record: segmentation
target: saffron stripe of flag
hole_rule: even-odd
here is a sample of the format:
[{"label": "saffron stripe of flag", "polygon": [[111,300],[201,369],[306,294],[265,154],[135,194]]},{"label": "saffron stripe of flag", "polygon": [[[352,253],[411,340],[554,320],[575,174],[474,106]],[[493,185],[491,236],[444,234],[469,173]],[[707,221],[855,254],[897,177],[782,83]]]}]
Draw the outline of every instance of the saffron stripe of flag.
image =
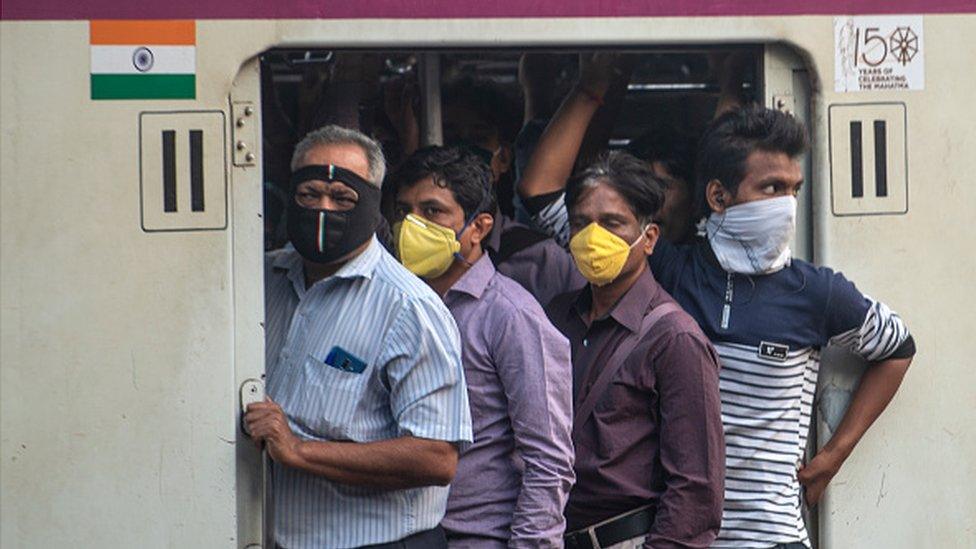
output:
[{"label": "saffron stripe of flag", "polygon": [[195,21],[191,20],[91,20],[90,25],[90,45],[97,45],[195,45],[196,39]]}]

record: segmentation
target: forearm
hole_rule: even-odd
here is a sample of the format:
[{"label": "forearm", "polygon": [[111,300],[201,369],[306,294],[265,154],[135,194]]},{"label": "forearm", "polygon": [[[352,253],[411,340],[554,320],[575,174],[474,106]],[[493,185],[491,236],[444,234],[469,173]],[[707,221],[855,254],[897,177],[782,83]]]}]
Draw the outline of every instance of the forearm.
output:
[{"label": "forearm", "polygon": [[448,442],[406,437],[367,443],[313,441],[302,441],[298,446],[294,456],[287,465],[321,476],[338,483],[393,490],[434,485],[447,485],[453,477],[456,469],[458,454],[456,447]]},{"label": "forearm", "polygon": [[576,158],[590,122],[600,105],[598,98],[577,87],[566,98],[550,122],[537,145],[524,175],[518,184],[518,191],[525,198],[558,191],[564,188],[567,180],[572,172]]},{"label": "forearm", "polygon": [[865,373],[841,422],[838,426],[831,439],[825,446],[823,451],[836,455],[841,464],[848,457],[864,434],[885,409],[897,391],[911,362],[911,357],[902,359],[889,359],[872,364]]}]

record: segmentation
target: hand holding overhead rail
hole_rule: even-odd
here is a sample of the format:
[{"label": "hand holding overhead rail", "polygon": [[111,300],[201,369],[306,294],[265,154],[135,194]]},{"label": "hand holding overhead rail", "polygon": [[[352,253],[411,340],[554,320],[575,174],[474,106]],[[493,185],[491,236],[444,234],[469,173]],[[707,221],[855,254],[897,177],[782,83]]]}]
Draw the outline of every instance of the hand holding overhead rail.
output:
[{"label": "hand holding overhead rail", "polygon": [[566,98],[548,125],[535,150],[524,175],[518,184],[518,191],[525,198],[561,191],[572,172],[575,161],[591,121],[602,103],[615,75],[619,75],[621,71],[616,67],[619,57],[615,54],[602,52],[581,55],[580,80]]}]

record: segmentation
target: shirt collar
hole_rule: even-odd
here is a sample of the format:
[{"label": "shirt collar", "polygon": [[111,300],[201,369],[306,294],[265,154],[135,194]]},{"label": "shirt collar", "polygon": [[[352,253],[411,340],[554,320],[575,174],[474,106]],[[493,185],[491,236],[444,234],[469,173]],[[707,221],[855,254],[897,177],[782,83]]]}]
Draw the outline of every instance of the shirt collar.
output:
[{"label": "shirt collar", "polygon": [[[649,268],[645,268],[633,285],[618,301],[611,309],[608,316],[633,333],[638,333],[645,315],[656,298],[661,288],[654,278]],[[591,287],[589,284],[579,295],[574,306],[582,318],[586,318],[592,303]]]},{"label": "shirt collar", "polygon": [[[374,234],[365,250],[342,266],[335,274],[322,280],[327,280],[335,278],[346,279],[362,278],[371,279],[382,252],[381,246]],[[287,252],[279,255],[273,263],[273,268],[277,270],[283,270],[287,272],[287,276],[295,285],[304,288],[304,264],[301,256],[290,243],[286,247]]]},{"label": "shirt collar", "polygon": [[458,279],[450,289],[449,292],[459,292],[468,294],[477,299],[482,296],[496,270],[488,254],[485,253]]}]

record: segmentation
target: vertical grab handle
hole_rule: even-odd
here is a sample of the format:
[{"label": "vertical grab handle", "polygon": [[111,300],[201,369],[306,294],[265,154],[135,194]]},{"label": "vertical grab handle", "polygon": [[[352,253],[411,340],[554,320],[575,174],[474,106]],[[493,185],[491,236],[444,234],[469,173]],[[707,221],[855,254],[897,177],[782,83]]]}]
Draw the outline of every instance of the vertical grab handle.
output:
[{"label": "vertical grab handle", "polygon": [[241,430],[244,434],[249,436],[244,419],[244,415],[249,404],[263,401],[265,397],[265,391],[263,382],[258,379],[250,378],[243,382],[240,389],[240,403],[241,407],[240,418],[240,424]]}]

